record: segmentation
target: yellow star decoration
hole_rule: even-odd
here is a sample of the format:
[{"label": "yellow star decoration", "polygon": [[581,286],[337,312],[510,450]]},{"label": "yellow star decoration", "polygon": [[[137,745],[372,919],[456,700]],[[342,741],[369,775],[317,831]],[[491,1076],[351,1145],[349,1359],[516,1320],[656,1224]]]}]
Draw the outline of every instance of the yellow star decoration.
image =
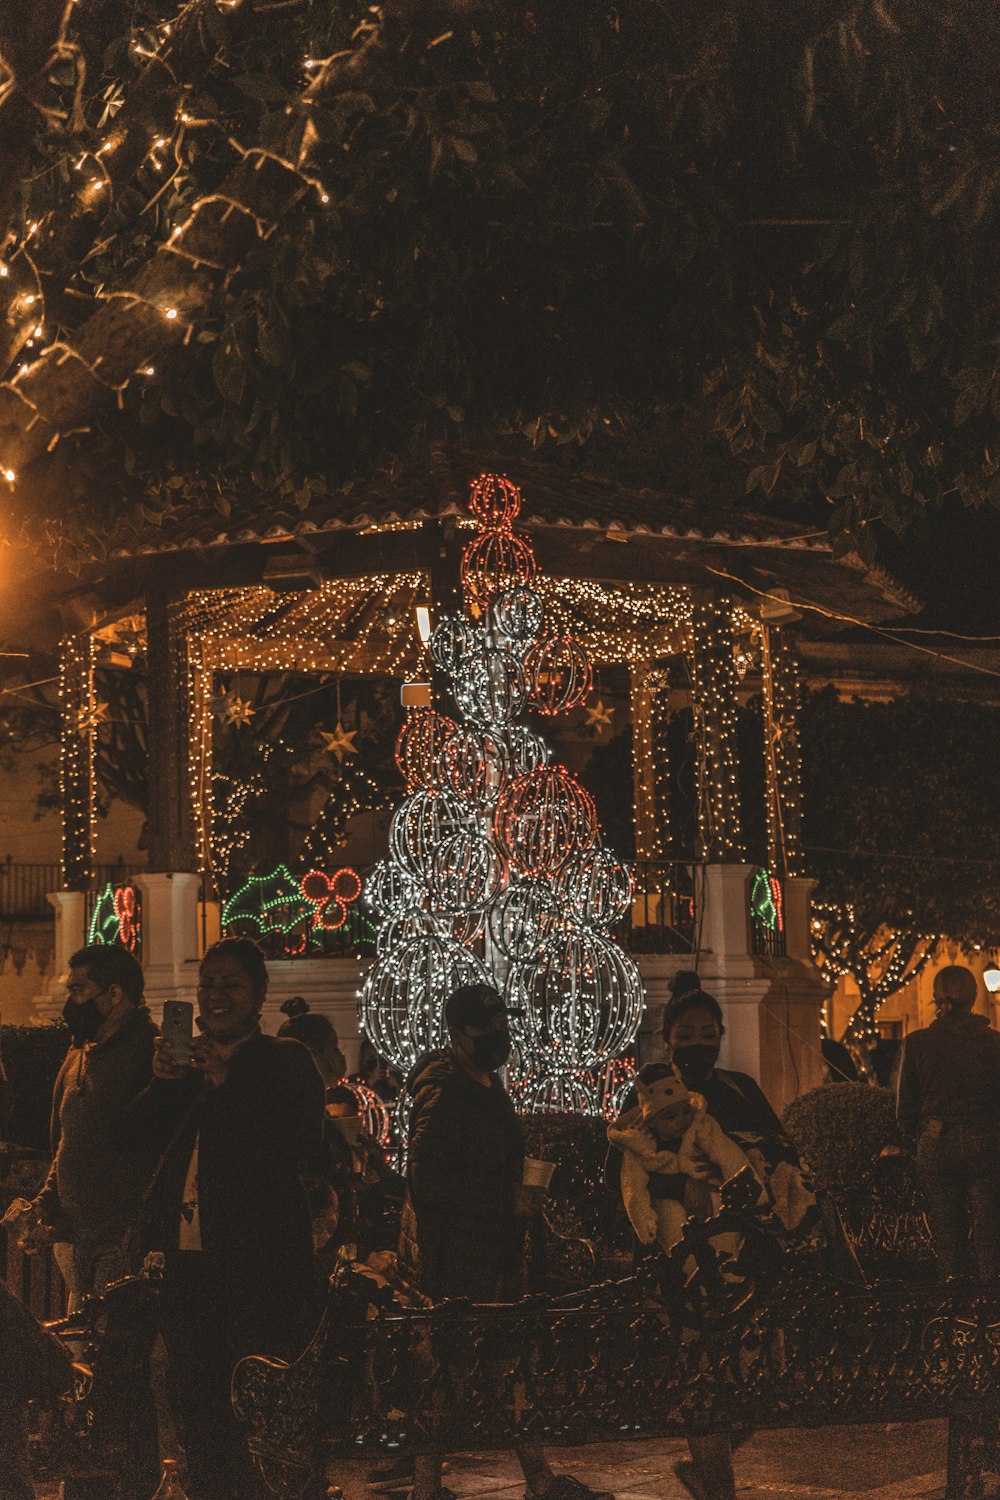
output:
[{"label": "yellow star decoration", "polygon": [[322,732],[323,748],[324,753],[329,756],[336,755],[339,761],[358,753],[357,748],[354,743],[358,730],[347,732],[342,722],[338,722],[333,733],[327,732]]},{"label": "yellow star decoration", "polygon": [[98,699],[89,709],[85,708],[79,714],[77,726],[77,732],[82,735],[97,729],[106,722],[109,710],[109,703]]},{"label": "yellow star decoration", "polygon": [[225,707],[225,722],[238,726],[248,725],[253,716],[255,711],[250,701],[242,698],[236,693],[227,695]]},{"label": "yellow star decoration", "polygon": [[606,727],[610,727],[614,711],[614,707],[605,707],[603,700],[599,699],[589,708],[585,709],[587,726],[596,728],[600,736]]}]

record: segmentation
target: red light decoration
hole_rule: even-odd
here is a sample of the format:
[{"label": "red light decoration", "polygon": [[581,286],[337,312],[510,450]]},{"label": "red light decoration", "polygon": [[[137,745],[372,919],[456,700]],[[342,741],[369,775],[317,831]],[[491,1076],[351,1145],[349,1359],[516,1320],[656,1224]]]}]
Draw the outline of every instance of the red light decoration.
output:
[{"label": "red light decoration", "polygon": [[139,914],[135,888],[129,884],[114,889],[114,908],[119,926],[119,941],[129,952],[135,952],[137,946],[139,930]]},{"label": "red light decoration", "polygon": [[421,786],[432,787],[438,784],[436,766],[438,756],[444,746],[458,730],[455,720],[432,709],[422,708],[410,711],[398,735],[395,750],[395,760],[410,792]]},{"label": "red light decoration", "polygon": [[494,839],[512,868],[520,874],[538,878],[554,875],[570,861],[592,847],[597,836],[598,822],[594,803],[589,794],[569,771],[559,765],[537,769],[515,779],[503,788],[498,799],[494,819]]},{"label": "red light decoration", "polygon": [[523,538],[506,528],[484,530],[463,548],[461,563],[461,579],[463,587],[471,603],[484,609],[494,597],[515,586],[529,584],[537,573],[537,564],[533,550]]},{"label": "red light decoration", "polygon": [[333,931],[343,928],[348,916],[348,905],[361,896],[362,882],[357,872],[349,867],[341,867],[331,876],[320,870],[312,870],[302,877],[300,884],[302,896],[315,907],[311,918],[313,927]]},{"label": "red light decoration", "polygon": [[521,508],[522,500],[520,489],[505,476],[492,473],[483,473],[472,483],[469,504],[470,513],[487,529],[510,529]]},{"label": "red light decoration", "polygon": [[540,637],[530,649],[525,659],[525,669],[529,687],[529,705],[539,713],[551,716],[581,706],[590,694],[592,683],[592,666],[583,647],[570,636],[557,634]]}]

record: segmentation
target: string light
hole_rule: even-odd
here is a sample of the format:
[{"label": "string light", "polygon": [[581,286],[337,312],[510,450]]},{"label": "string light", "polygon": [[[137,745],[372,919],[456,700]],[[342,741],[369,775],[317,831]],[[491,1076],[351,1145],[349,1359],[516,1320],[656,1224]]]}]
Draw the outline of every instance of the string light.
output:
[{"label": "string light", "polygon": [[799,694],[797,661],[786,631],[776,626],[764,625],[762,629],[762,648],[768,861],[787,877],[801,873],[801,774],[797,723]]},{"label": "string light", "polygon": [[59,693],[61,724],[59,783],[62,810],[62,870],[64,887],[75,890],[87,889],[93,876],[95,809],[94,745],[96,730],[94,702],[95,642],[88,631],[65,637],[61,647]]},{"label": "string light", "polygon": [[695,730],[698,744],[698,817],[700,856],[707,860],[740,860],[743,855],[739,814],[736,677],[734,657],[732,612],[725,601],[714,600],[694,605],[692,620]]}]

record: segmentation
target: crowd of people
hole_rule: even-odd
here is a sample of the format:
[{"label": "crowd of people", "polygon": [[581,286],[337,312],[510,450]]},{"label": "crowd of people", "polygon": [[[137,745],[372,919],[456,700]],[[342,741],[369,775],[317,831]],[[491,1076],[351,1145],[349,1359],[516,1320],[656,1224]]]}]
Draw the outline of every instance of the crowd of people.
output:
[{"label": "crowd of people", "polygon": [[[52,1167],[41,1190],[12,1225],[26,1251],[54,1245],[73,1307],[139,1267],[148,1251],[160,1251],[164,1265],[159,1324],[171,1407],[185,1448],[189,1500],[259,1500],[261,1490],[232,1410],[229,1388],[236,1363],[251,1352],[292,1359],[316,1327],[326,1277],[345,1256],[385,1264],[423,1300],[509,1301],[524,1291],[525,1224],[540,1210],[540,1188],[527,1184],[522,1126],[501,1078],[511,1047],[508,1010],[487,984],[458,988],[445,1003],[448,1046],[419,1060],[407,1081],[409,1115],[405,1181],[391,1171],[382,1145],[365,1126],[365,1091],[350,1082],[335,1029],[299,999],[287,1003],[277,1037],[260,1027],[269,976],[260,950],[250,939],[225,938],[209,949],[199,967],[195,1034],[184,1058],[156,1027],[144,1002],[142,967],[121,947],[87,946],[71,958],[64,1015],[72,1039],[52,1097]],[[696,1274],[691,1249],[701,1222],[726,1277],[740,1274],[740,1226],[712,1231],[727,1182],[750,1181],[757,1208],[789,1243],[830,1234],[793,1145],[756,1081],[718,1065],[725,1025],[721,1008],[691,971],[677,975],[662,1018],[663,1060],[644,1065],[608,1132],[607,1182],[633,1225],[636,1259],[665,1257],[682,1278]],[[899,1066],[898,1119],[912,1136],[942,1276],[996,1278],[1000,1253],[999,1095],[1000,1039],[973,1010],[977,986],[971,971],[952,965],[935,979],[938,1020],[908,1038]],[[159,1472],[157,1421],[149,1380],[137,1380],[118,1415],[125,1438],[124,1500],[150,1500]],[[695,1437],[677,1475],[695,1497],[729,1500],[735,1495],[730,1434]],[[613,1500],[552,1469],[540,1444],[527,1439],[517,1447],[529,1500]],[[0,1500],[30,1500],[17,1391],[0,1426]],[[413,1453],[381,1476],[387,1489],[403,1484],[417,1500],[447,1500],[440,1450]],[[402,1083],[370,1053],[365,1074],[372,1090],[389,1099]],[[44,1339],[34,1358],[50,1386],[64,1367]],[[66,1500],[98,1500],[86,1480],[67,1481]]]}]

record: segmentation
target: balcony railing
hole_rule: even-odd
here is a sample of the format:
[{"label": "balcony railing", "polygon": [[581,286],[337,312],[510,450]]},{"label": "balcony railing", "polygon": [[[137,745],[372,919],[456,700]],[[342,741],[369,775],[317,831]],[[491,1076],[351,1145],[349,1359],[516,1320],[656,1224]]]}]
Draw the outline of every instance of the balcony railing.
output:
[{"label": "balcony railing", "polygon": [[697,919],[694,874],[697,867],[679,862],[640,861],[634,864],[635,888],[630,912],[617,934],[624,947],[634,954],[690,953],[696,948]]}]

